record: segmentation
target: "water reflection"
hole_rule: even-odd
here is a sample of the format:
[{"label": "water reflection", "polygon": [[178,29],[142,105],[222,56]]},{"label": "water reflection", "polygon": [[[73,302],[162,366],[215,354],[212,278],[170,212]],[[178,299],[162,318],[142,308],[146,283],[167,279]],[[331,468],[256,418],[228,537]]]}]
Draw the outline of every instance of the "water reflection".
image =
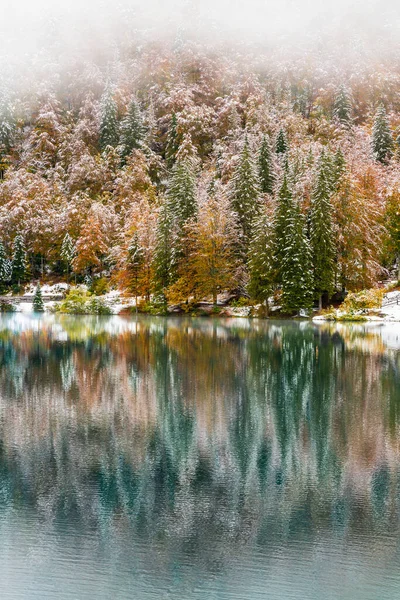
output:
[{"label": "water reflection", "polygon": [[[338,536],[366,546],[373,543],[375,555],[396,555],[400,513],[399,458],[400,383],[400,337],[394,326],[316,326],[289,322],[269,323],[263,321],[142,318],[136,319],[9,315],[0,320],[0,517],[10,510],[33,517],[62,537],[66,530],[95,536],[98,544],[116,542],[129,557],[134,539],[156,567],[199,564],[208,572],[221,573],[250,547],[272,556],[277,548]],[[388,533],[394,543],[380,547],[375,536]]]}]

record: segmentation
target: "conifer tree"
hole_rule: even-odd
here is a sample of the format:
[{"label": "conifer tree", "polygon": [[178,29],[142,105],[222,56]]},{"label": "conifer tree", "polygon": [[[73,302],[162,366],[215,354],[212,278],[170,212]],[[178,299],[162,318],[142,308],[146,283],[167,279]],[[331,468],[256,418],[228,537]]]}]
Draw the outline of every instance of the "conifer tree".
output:
[{"label": "conifer tree", "polygon": [[248,291],[251,297],[256,301],[265,302],[268,306],[268,298],[272,294],[275,284],[276,277],[274,261],[274,236],[273,225],[268,215],[264,211],[257,219],[254,224],[254,231],[249,250],[249,269],[250,279],[248,287]]},{"label": "conifer tree", "polygon": [[284,130],[281,128],[278,133],[278,135],[276,141],[276,153],[279,154],[284,154],[288,152],[289,147],[288,143]]},{"label": "conifer tree", "polygon": [[177,118],[175,113],[172,113],[171,121],[168,133],[165,155],[166,160],[169,167],[172,167],[175,161],[176,155],[179,149],[179,137],[177,131]]},{"label": "conifer tree", "polygon": [[333,167],[334,165],[333,189],[336,193],[346,169],[346,165],[345,158],[342,151],[340,147],[339,147],[335,154],[334,158]]},{"label": "conifer tree", "polygon": [[240,227],[242,235],[242,246],[245,254],[246,254],[252,233],[252,224],[254,219],[260,212],[260,188],[258,174],[252,156],[247,138],[246,138],[240,155],[239,162],[234,173],[232,181],[232,190],[231,197],[232,207],[238,217],[238,223]]},{"label": "conifer tree", "polygon": [[196,172],[195,161],[190,155],[176,161],[173,167],[167,191],[167,196],[168,210],[171,218],[173,233],[172,250],[171,277],[173,281],[177,278],[179,265],[181,261],[186,262],[188,258],[188,251],[185,227],[189,220],[194,219],[197,213],[196,184]]},{"label": "conifer tree", "polygon": [[11,276],[11,263],[7,256],[3,243],[0,240],[0,288],[4,290],[4,288],[10,280]]},{"label": "conifer tree", "polygon": [[381,104],[376,112],[372,135],[372,148],[375,159],[384,164],[389,160],[392,154],[393,146],[393,140],[385,108],[383,104]]},{"label": "conifer tree", "polygon": [[69,281],[69,274],[72,262],[76,254],[75,247],[71,238],[68,232],[67,232],[63,240],[60,254],[62,259],[65,263],[67,272],[67,281]]},{"label": "conifer tree", "polygon": [[33,299],[33,308],[34,312],[44,312],[44,304],[42,296],[41,287],[39,282],[36,287],[35,292]]},{"label": "conifer tree", "polygon": [[314,289],[315,293],[319,300],[319,308],[322,309],[322,295],[325,293],[331,294],[333,290],[335,263],[335,249],[330,200],[331,192],[330,183],[328,180],[323,160],[322,158],[319,168],[316,183],[312,194],[310,216],[310,241],[312,257]]},{"label": "conifer tree", "polygon": [[120,141],[121,149],[121,154],[123,159],[130,154],[135,149],[139,149],[142,145],[145,133],[142,115],[137,101],[134,96],[131,100],[127,113],[121,124],[121,137]]},{"label": "conifer tree", "polygon": [[152,265],[153,275],[153,281],[154,291],[156,295],[162,298],[164,303],[166,300],[166,292],[171,282],[172,248],[172,221],[167,202],[164,202],[161,206],[158,220],[155,251]]},{"label": "conifer tree", "polygon": [[26,253],[24,241],[22,235],[17,235],[14,241],[14,252],[12,262],[12,279],[13,283],[17,283],[18,287],[24,279],[26,271],[27,264],[26,257]]},{"label": "conifer tree", "polygon": [[260,150],[258,162],[259,169],[259,175],[261,190],[264,193],[272,194],[274,189],[275,181],[274,164],[273,166],[272,151],[269,136],[265,135],[263,138]]},{"label": "conifer tree", "polygon": [[286,165],[282,184],[278,194],[277,203],[274,216],[274,228],[275,250],[274,254],[275,268],[277,283],[282,283],[282,267],[288,245],[290,241],[289,236],[289,223],[293,213],[293,200],[291,191],[288,184],[288,166]]},{"label": "conifer tree", "polygon": [[101,150],[105,150],[109,146],[116,147],[119,140],[119,132],[117,116],[117,106],[114,100],[111,87],[108,84],[101,100],[101,112],[100,135],[100,146]]},{"label": "conifer tree", "polygon": [[285,249],[285,253],[282,264],[282,305],[284,310],[290,313],[297,312],[301,309],[309,309],[312,307],[313,293],[313,283],[310,247],[304,229],[304,220],[299,207],[298,203],[292,205],[291,213],[288,220],[287,233],[287,238],[288,244]]},{"label": "conifer tree", "polygon": [[339,123],[346,127],[350,127],[352,123],[352,99],[349,90],[343,85],[341,85],[335,96],[334,103],[333,114]]},{"label": "conifer tree", "polygon": [[135,302],[136,314],[138,311],[138,296],[141,295],[142,288],[141,283],[141,273],[144,263],[144,252],[142,247],[141,247],[137,231],[135,231],[128,249],[128,269],[130,277],[130,286],[131,290],[135,295]]}]

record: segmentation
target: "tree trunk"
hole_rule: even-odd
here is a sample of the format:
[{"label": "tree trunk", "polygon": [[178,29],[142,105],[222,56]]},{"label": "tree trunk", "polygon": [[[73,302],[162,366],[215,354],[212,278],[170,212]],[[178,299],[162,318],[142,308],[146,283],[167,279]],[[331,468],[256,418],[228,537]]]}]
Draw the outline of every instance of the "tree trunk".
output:
[{"label": "tree trunk", "polygon": [[218,294],[216,290],[213,290],[213,305],[216,306],[217,306],[217,300]]},{"label": "tree trunk", "polygon": [[319,297],[319,311],[323,310],[322,309],[322,294],[320,294]]},{"label": "tree trunk", "polygon": [[400,282],[400,254],[397,259],[398,265],[397,264],[398,268],[398,282]]}]

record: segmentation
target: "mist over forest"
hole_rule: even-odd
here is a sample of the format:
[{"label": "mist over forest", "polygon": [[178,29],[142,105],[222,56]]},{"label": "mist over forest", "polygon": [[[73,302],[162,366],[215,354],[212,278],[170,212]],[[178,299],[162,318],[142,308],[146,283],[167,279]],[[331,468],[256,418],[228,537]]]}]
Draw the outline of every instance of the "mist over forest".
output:
[{"label": "mist over forest", "polygon": [[117,2],[55,3],[44,1],[8,3],[7,18],[0,23],[0,178],[0,281],[4,290],[32,281],[70,278],[91,283],[101,280],[101,289],[117,286],[139,297],[176,303],[213,298],[225,290],[262,303],[275,293],[288,313],[311,307],[388,279],[400,266],[400,135],[399,59],[400,21],[395,2],[338,2],[328,7],[314,0],[272,2]]}]

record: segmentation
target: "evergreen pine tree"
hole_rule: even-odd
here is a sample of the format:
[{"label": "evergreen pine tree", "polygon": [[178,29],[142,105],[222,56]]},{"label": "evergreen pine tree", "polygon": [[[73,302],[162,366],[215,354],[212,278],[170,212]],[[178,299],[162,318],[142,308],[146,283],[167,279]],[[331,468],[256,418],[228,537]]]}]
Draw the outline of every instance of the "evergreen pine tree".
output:
[{"label": "evergreen pine tree", "polygon": [[7,256],[3,243],[0,240],[0,287],[3,291],[8,282],[10,281],[11,275],[11,263]]},{"label": "evergreen pine tree", "polygon": [[196,217],[197,213],[196,184],[196,161],[194,156],[187,156],[176,161],[173,167],[167,191],[167,200],[168,210],[171,218],[173,238],[172,239],[172,259],[170,275],[173,283],[178,276],[178,272],[181,262],[186,263],[188,258],[187,238],[185,228],[188,221]]},{"label": "evergreen pine tree", "polygon": [[13,283],[17,283],[18,287],[24,279],[26,271],[27,264],[26,257],[26,253],[24,241],[21,235],[17,235],[14,241],[14,252],[12,262],[12,279]]},{"label": "evergreen pine tree", "polygon": [[100,135],[100,146],[101,150],[105,150],[109,146],[116,147],[119,140],[119,132],[117,116],[117,106],[114,100],[111,87],[108,85],[101,100],[101,112]]},{"label": "evergreen pine tree", "polygon": [[310,246],[304,231],[304,220],[300,210],[299,204],[292,204],[291,214],[288,219],[287,234],[288,245],[287,245],[282,263],[282,305],[284,310],[290,313],[297,312],[301,309],[309,309],[312,307],[313,295],[313,279],[312,275]]},{"label": "evergreen pine tree", "polygon": [[33,308],[34,312],[44,312],[44,304],[42,296],[40,283],[38,283],[36,287],[35,292],[33,299]]},{"label": "evergreen pine tree", "polygon": [[175,161],[176,155],[179,149],[179,137],[177,131],[177,118],[175,113],[172,113],[171,121],[168,133],[165,155],[166,160],[169,167],[172,167]]},{"label": "evergreen pine tree", "polygon": [[144,262],[144,252],[141,246],[137,232],[135,231],[128,249],[128,268],[130,275],[131,288],[135,295],[135,302],[136,314],[138,311],[138,297],[141,293],[140,277]]},{"label": "evergreen pine tree", "polygon": [[60,254],[63,261],[65,262],[67,271],[67,279],[69,282],[69,273],[71,266],[73,260],[76,254],[75,247],[71,238],[68,232],[67,232],[63,240]]},{"label": "evergreen pine tree", "polygon": [[289,147],[288,143],[284,130],[281,128],[278,133],[278,135],[276,141],[276,153],[279,154],[284,154],[288,152]]},{"label": "evergreen pine tree", "polygon": [[393,146],[393,140],[385,108],[383,104],[381,104],[376,112],[372,135],[372,149],[376,160],[384,164],[389,160],[392,154]]},{"label": "evergreen pine tree", "polygon": [[319,300],[319,308],[322,309],[322,295],[325,293],[331,294],[333,290],[335,263],[335,249],[330,200],[331,192],[330,182],[328,180],[325,168],[325,163],[321,161],[318,172],[316,183],[312,194],[310,216],[310,241],[312,257],[314,290]]},{"label": "evergreen pine tree", "polygon": [[350,127],[352,123],[352,99],[349,90],[343,85],[341,85],[335,96],[334,102],[333,115],[343,126]]},{"label": "evergreen pine tree", "polygon": [[130,155],[133,150],[140,148],[143,142],[145,131],[143,123],[143,119],[141,113],[138,103],[134,97],[133,97],[131,101],[126,115],[121,124],[121,137],[120,142],[122,159],[129,155]]},{"label": "evergreen pine tree", "polygon": [[260,150],[258,162],[259,166],[259,175],[261,190],[264,193],[272,194],[274,189],[275,181],[274,164],[273,166],[272,151],[269,136],[265,135],[263,138]]},{"label": "evergreen pine tree", "polygon": [[274,230],[275,248],[274,257],[276,277],[277,283],[282,283],[282,266],[286,253],[286,249],[290,243],[289,234],[289,223],[293,213],[293,200],[291,191],[288,184],[288,165],[286,165],[282,184],[279,191],[277,201],[274,217]]},{"label": "evergreen pine tree", "polygon": [[253,220],[260,214],[260,188],[258,174],[252,156],[247,138],[246,137],[241,153],[240,158],[232,179],[232,192],[231,197],[232,207],[238,217],[238,222],[243,236],[242,243],[243,249],[246,254],[251,237]]},{"label": "evergreen pine tree", "polygon": [[268,299],[273,291],[275,282],[274,247],[274,239],[272,223],[266,213],[262,213],[256,220],[254,224],[254,231],[249,250],[249,269],[250,279],[248,287],[248,291],[250,295],[254,300],[268,303]]},{"label": "evergreen pine tree", "polygon": [[335,154],[334,159],[334,174],[333,183],[334,181],[333,191],[337,191],[340,185],[341,181],[346,169],[346,165],[345,158],[341,149],[339,147]]},{"label": "evergreen pine tree", "polygon": [[154,291],[156,295],[162,298],[164,303],[166,300],[166,292],[171,282],[172,248],[172,221],[167,202],[164,202],[161,206],[158,221],[156,237],[156,243],[152,267],[153,273],[153,281]]}]

